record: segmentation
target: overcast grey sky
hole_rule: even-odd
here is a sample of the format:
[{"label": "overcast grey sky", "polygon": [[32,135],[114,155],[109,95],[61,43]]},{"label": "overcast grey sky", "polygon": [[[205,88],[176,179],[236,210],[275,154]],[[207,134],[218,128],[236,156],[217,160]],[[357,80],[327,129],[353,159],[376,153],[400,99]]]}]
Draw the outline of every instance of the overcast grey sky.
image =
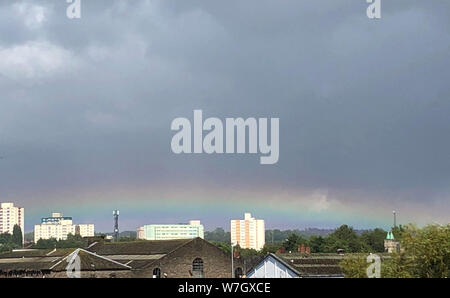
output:
[{"label": "overcast grey sky", "polygon": [[[376,21],[367,19],[365,11],[368,4],[362,0],[283,0],[246,0],[82,1],[82,19],[67,20],[65,1],[51,0],[19,1],[0,2],[0,157],[0,201],[14,201],[26,208],[27,230],[50,211],[61,211],[81,221],[93,221],[100,229],[109,230],[112,208],[124,209],[123,228],[132,229],[143,223],[187,220],[194,217],[201,218],[208,227],[228,226],[229,220],[250,209],[256,216],[265,218],[269,227],[335,226],[345,222],[361,228],[389,224],[391,209],[399,209],[399,215],[406,222],[448,222],[450,193],[450,1],[382,1],[382,19]],[[170,122],[177,117],[193,118],[193,109],[202,109],[205,117],[280,117],[280,160],[275,166],[260,166],[258,156],[214,155],[173,155],[170,146]],[[173,205],[160,205],[169,200]]]}]

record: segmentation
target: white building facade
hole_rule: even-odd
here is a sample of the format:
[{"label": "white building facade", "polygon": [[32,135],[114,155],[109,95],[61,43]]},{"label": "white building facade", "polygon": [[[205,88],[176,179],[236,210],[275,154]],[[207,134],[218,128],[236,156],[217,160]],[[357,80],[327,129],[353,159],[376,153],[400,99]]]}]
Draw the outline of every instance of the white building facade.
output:
[{"label": "white building facade", "polygon": [[13,234],[14,225],[18,225],[21,229],[23,237],[24,235],[24,208],[20,207],[14,206],[14,203],[0,203],[0,234],[5,233]]},{"label": "white building facade", "polygon": [[146,239],[145,232],[145,228],[143,227],[139,227],[136,232],[136,237],[137,239],[141,239],[145,240]]},{"label": "white building facade", "polygon": [[61,213],[52,213],[52,217],[42,218],[41,220],[41,224],[34,227],[34,240],[35,244],[39,239],[49,239],[53,238],[59,240],[66,240],[69,234],[75,235],[79,235],[82,237],[93,237],[95,232],[94,229],[94,224],[84,224],[74,225],[71,217],[63,217]]},{"label": "white building facade", "polygon": [[152,225],[146,225],[137,229],[137,238],[145,240],[168,240],[185,239],[204,238],[204,228],[199,220],[192,220],[187,224],[174,224]]},{"label": "white building facade", "polygon": [[276,256],[275,254],[269,254],[257,265],[247,274],[247,278],[296,278],[300,277],[300,273],[295,269],[284,261]]},{"label": "white building facade", "polygon": [[250,213],[245,213],[243,220],[231,220],[231,243],[236,244],[245,249],[254,249],[258,251],[264,247],[265,243],[265,227],[264,220],[260,219],[256,219],[252,217]]}]

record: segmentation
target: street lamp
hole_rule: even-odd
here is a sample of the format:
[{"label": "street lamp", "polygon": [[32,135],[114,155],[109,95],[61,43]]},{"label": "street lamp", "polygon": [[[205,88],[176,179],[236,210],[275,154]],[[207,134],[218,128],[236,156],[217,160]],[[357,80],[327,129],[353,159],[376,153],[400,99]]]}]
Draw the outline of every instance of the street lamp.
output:
[{"label": "street lamp", "polygon": [[232,272],[231,276],[233,279],[234,275],[234,256],[233,249],[235,245],[236,247],[237,243],[231,243],[231,272],[232,270],[231,274]]}]

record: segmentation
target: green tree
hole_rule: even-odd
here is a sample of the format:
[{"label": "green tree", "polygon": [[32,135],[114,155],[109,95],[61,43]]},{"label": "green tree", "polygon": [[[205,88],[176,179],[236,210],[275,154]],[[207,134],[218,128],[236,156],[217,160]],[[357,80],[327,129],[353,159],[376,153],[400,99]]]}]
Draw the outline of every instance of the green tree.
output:
[{"label": "green tree", "polygon": [[416,277],[437,278],[441,278],[450,277],[450,224],[445,226],[434,225],[430,225],[420,229],[413,225],[409,225],[402,234],[401,239],[401,246],[407,257],[410,257],[413,263],[411,275]]},{"label": "green tree", "polygon": [[[443,226],[435,225],[429,225],[420,229],[413,225],[402,226],[401,235],[401,251],[390,255],[382,259],[381,270],[381,276],[387,278],[446,278],[450,277],[450,225]],[[364,277],[367,264],[363,265],[363,261],[350,257],[340,263],[347,277]]]},{"label": "green tree", "polygon": [[361,235],[361,247],[364,251],[369,252],[384,252],[384,239],[386,238],[386,234],[387,232],[382,229],[376,228],[376,229],[368,231],[363,232]]},{"label": "green tree", "polygon": [[225,232],[223,228],[216,228],[215,230],[207,232],[205,232],[205,240],[210,241],[221,242],[225,242],[230,243],[231,236],[230,232]]},{"label": "green tree", "polygon": [[381,273],[383,278],[410,278],[414,277],[413,272],[414,265],[413,260],[409,257],[404,252],[396,254],[393,254],[390,259],[387,259],[382,262],[382,269]]},{"label": "green tree", "polygon": [[231,247],[230,243],[218,241],[210,241],[211,243],[225,252],[229,254],[231,254]]},{"label": "green tree", "polygon": [[23,236],[22,231],[20,227],[21,226],[15,225],[14,224],[12,238],[11,240],[13,244],[19,248],[23,247]]},{"label": "green tree", "polygon": [[4,245],[8,244],[12,242],[12,235],[8,233],[4,233],[0,234],[0,245]]},{"label": "green tree", "polygon": [[67,239],[65,240],[61,240],[57,242],[57,248],[76,248],[85,247],[87,243],[88,242],[79,235],[68,234]]},{"label": "green tree", "polygon": [[286,249],[288,251],[297,252],[298,249],[298,245],[303,244],[307,244],[308,241],[304,238],[301,236],[297,234],[291,234],[283,243],[283,245]]},{"label": "green tree", "polygon": [[324,250],[326,252],[335,252],[339,249],[343,249],[347,252],[360,252],[362,247],[362,243],[353,228],[346,225],[343,225],[338,228],[326,238],[325,237]]},{"label": "green tree", "polygon": [[59,241],[53,238],[49,239],[39,239],[35,245],[32,247],[39,249],[43,249],[64,248],[81,248],[86,247],[87,243],[87,240],[83,238],[79,235],[68,234],[67,239],[65,240],[59,240]]},{"label": "green tree", "polygon": [[16,224],[13,229],[13,234],[6,233],[0,234],[0,252],[10,251],[17,248],[21,248],[22,246],[22,233],[20,227]]},{"label": "green tree", "polygon": [[366,261],[367,255],[363,255],[359,254],[357,255],[352,255],[348,256],[341,261],[340,265],[343,270],[345,278],[366,278],[367,276],[366,270],[368,266],[367,259]]},{"label": "green tree", "polygon": [[50,238],[52,239],[39,239],[35,244],[33,247],[37,249],[51,249],[56,248],[58,241],[54,238]]},{"label": "green tree", "polygon": [[10,251],[14,248],[12,244],[12,235],[8,233],[3,233],[1,234],[0,235],[0,252],[5,252]]},{"label": "green tree", "polygon": [[325,250],[324,246],[325,242],[324,238],[321,236],[312,235],[309,240],[309,244],[311,248],[311,252],[316,253],[320,253],[325,251]]},{"label": "green tree", "polygon": [[275,243],[266,243],[261,251],[262,254],[265,255],[268,253],[274,253],[283,246],[283,244],[279,242]]},{"label": "green tree", "polygon": [[284,230],[282,231],[278,229],[273,229],[275,230],[266,230],[265,232],[265,236],[266,242],[271,243],[273,243],[284,242],[290,235],[295,234],[295,235],[305,237],[304,232],[301,231],[297,229],[293,230]]},{"label": "green tree", "polygon": [[401,225],[399,225],[394,227],[393,226],[392,230],[394,237],[396,240],[400,241],[402,238],[403,233],[406,231],[406,227]]}]

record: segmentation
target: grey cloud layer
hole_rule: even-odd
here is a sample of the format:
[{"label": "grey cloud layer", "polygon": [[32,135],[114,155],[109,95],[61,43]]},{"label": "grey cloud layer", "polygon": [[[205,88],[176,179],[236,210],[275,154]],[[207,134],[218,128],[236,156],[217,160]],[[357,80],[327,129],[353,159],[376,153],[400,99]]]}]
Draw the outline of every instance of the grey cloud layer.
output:
[{"label": "grey cloud layer", "polygon": [[[444,1],[399,1],[384,3],[382,20],[375,22],[366,19],[364,1],[83,1],[83,18],[78,22],[65,18],[65,1],[43,1],[3,1],[0,5],[0,55],[10,60],[0,62],[1,109],[0,114],[0,153],[8,158],[0,161],[0,197],[30,192],[120,183],[187,183],[210,182],[227,185],[277,185],[289,188],[324,189],[338,193],[356,189],[382,197],[388,192],[407,192],[409,200],[448,200],[450,175],[450,114],[449,3]],[[170,151],[170,121],[179,116],[192,117],[192,109],[203,109],[205,116],[224,117],[279,117],[281,126],[280,162],[276,166],[261,168],[256,157],[216,156],[174,156]],[[44,19],[30,19],[37,13],[44,14]]]}]

